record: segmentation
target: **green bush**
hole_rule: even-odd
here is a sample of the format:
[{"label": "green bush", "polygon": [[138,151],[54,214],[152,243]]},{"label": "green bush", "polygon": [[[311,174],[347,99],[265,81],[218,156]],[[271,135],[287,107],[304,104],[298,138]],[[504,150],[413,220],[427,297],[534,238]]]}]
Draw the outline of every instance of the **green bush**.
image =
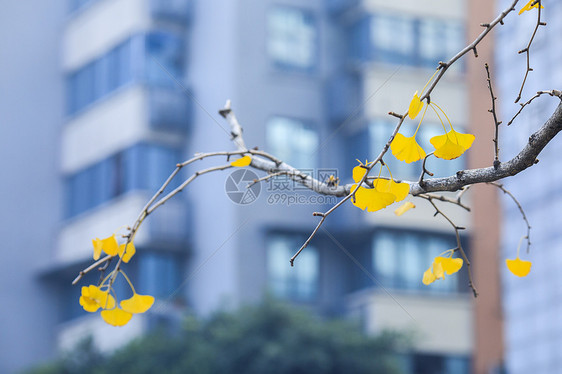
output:
[{"label": "green bush", "polygon": [[91,340],[87,340],[74,351],[66,355],[54,363],[32,370],[29,374],[74,373],[88,374],[119,373],[192,373],[205,374],[217,373],[278,374],[385,373],[400,373],[397,351],[404,349],[407,339],[399,334],[387,332],[377,337],[366,336],[358,327],[346,321],[332,320],[325,321],[318,317],[303,310],[271,300],[266,300],[261,305],[244,307],[233,313],[221,312],[206,320],[199,320],[192,316],[186,318],[180,331],[172,334],[159,331],[136,340],[109,356],[103,356],[96,352]]}]

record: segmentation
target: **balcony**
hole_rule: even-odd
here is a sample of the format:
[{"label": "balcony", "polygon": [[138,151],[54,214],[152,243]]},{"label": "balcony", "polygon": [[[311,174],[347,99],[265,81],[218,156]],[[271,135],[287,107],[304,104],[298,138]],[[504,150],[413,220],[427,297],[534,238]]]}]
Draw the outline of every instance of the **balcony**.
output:
[{"label": "balcony", "polygon": [[395,291],[390,295],[378,289],[374,288],[353,293],[349,295],[347,304],[350,315],[359,318],[368,333],[373,334],[379,333],[385,329],[412,331],[420,338],[413,343],[415,352],[430,354],[435,353],[451,355],[470,356],[474,345],[473,328],[473,305],[469,295],[454,295],[448,296],[436,295],[432,296]]},{"label": "balcony", "polygon": [[152,17],[156,19],[164,19],[176,22],[183,23],[187,22],[190,18],[192,11],[192,2],[189,0],[149,0],[149,6]]},{"label": "balcony", "polygon": [[[92,209],[69,220],[61,230],[58,237],[55,258],[55,265],[64,266],[91,259],[92,254],[91,239],[110,235],[123,225],[132,225],[138,215],[150,197],[148,192],[141,191],[132,191],[122,196],[111,200],[96,208]],[[145,248],[150,248],[158,250],[185,250],[187,246],[187,240],[189,224],[186,204],[181,196],[168,202],[148,217],[135,237],[135,245],[138,249]]]}]

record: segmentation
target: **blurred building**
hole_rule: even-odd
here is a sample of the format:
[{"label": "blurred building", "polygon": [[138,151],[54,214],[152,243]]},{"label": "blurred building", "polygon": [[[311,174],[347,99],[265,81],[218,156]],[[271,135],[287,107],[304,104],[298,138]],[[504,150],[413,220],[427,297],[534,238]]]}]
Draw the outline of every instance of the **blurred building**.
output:
[{"label": "blurred building", "polygon": [[[505,320],[506,368],[509,373],[552,373],[560,371],[561,359],[560,351],[562,325],[558,322],[562,307],[562,303],[558,300],[561,278],[559,266],[562,261],[559,222],[555,214],[562,201],[557,185],[562,176],[559,165],[559,139],[554,139],[538,157],[539,163],[516,176],[505,181],[505,185],[521,203],[532,227],[530,253],[523,240],[520,259],[532,261],[531,273],[524,278],[515,277],[506,269],[504,259],[515,259],[520,239],[526,235],[527,228],[516,205],[508,196],[503,196],[502,277]],[[512,18],[498,30],[496,41],[496,76],[501,107],[500,118],[506,124],[519,109],[520,105],[514,103],[521,86],[526,69],[526,55],[516,53],[527,45],[537,22],[537,12],[534,10]],[[559,33],[562,28],[562,3],[555,1],[542,1],[545,8],[540,17],[548,26],[539,28],[531,49],[531,66],[533,70],[529,75],[520,103],[524,103],[539,90],[559,89],[562,85],[562,70],[559,63],[561,54]],[[558,99],[545,95],[528,106],[511,126],[502,129],[501,160],[505,161],[512,158],[527,144],[530,135],[538,129],[552,114],[559,103]],[[509,6],[509,1],[499,1],[499,8]]]},{"label": "blurred building", "polygon": [[[397,122],[387,111],[404,112],[415,90],[421,91],[439,62],[451,58],[477,31],[466,24],[470,15],[490,19],[475,2],[436,0],[422,8],[417,1],[303,1],[73,0],[65,7],[28,7],[13,1],[0,20],[11,14],[21,22],[0,22],[1,40],[22,39],[11,46],[15,53],[0,74],[17,95],[2,94],[4,111],[18,113],[8,120],[16,123],[2,140],[9,154],[25,144],[24,134],[33,134],[26,164],[40,164],[42,189],[16,191],[7,211],[16,211],[30,194],[38,207],[31,222],[7,222],[19,236],[8,248],[37,247],[37,256],[21,251],[18,269],[2,274],[2,287],[18,279],[20,294],[5,292],[18,310],[16,315],[5,310],[2,321],[13,321],[0,342],[3,348],[0,371],[10,371],[45,358],[91,334],[100,348],[109,351],[158,324],[174,324],[181,313],[190,310],[205,315],[219,308],[259,301],[266,292],[329,315],[347,315],[357,318],[371,334],[387,329],[404,329],[415,332],[415,349],[404,356],[404,368],[411,373],[468,373],[482,352],[475,351],[475,342],[482,338],[477,326],[488,317],[472,299],[465,270],[427,287],[420,280],[436,255],[456,246],[453,230],[425,201],[416,201],[417,208],[398,218],[393,213],[395,205],[376,214],[364,213],[349,204],[336,212],[290,268],[288,260],[318,223],[311,213],[329,209],[336,200],[319,198],[289,180],[277,179],[262,183],[256,201],[236,200],[228,181],[241,182],[228,172],[204,175],[147,219],[135,239],[138,254],[125,268],[140,293],[154,294],[159,300],[149,313],[135,316],[127,326],[118,329],[105,325],[98,315],[87,315],[78,304],[80,286],[68,286],[77,273],[92,261],[91,238],[109,236],[123,225],[131,225],[149,198],[179,162],[197,152],[233,149],[227,124],[217,112],[230,98],[249,147],[258,146],[323,180],[332,174],[349,184],[356,160],[374,159]],[[475,131],[469,105],[483,94],[471,88],[472,62],[464,61],[452,67],[432,96],[460,131]],[[476,225],[467,211],[454,206],[444,208],[463,230],[464,247],[475,256],[476,282],[495,284],[495,268],[479,272],[485,243],[490,243],[478,230],[492,216],[485,206]],[[441,177],[482,162],[478,155],[447,162],[429,161],[427,167]],[[390,155],[385,159],[396,179],[418,180],[421,165],[396,162]],[[417,138],[427,150],[431,136],[440,134],[440,120],[429,110]],[[182,176],[226,161],[222,159],[198,162]],[[497,368],[502,357],[492,354],[476,367]],[[25,107],[20,99],[32,91],[41,106]],[[31,82],[27,64],[18,65],[20,59],[30,64],[41,80]],[[418,123],[407,121],[402,132],[411,136]],[[28,244],[29,227],[42,226]],[[91,274],[80,285],[96,282],[99,274]],[[116,294],[127,293],[126,285],[117,283]],[[499,312],[488,320],[493,328],[498,325]],[[29,176],[26,185],[36,185]]]}]

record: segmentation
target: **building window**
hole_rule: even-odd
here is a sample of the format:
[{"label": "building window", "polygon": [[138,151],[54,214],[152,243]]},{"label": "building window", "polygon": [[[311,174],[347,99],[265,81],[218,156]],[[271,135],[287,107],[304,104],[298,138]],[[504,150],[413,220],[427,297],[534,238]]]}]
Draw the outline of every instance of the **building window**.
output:
[{"label": "building window", "polygon": [[318,296],[319,278],[319,255],[317,249],[309,246],[300,253],[298,260],[298,266],[292,267],[289,265],[288,261],[294,254],[302,244],[305,239],[298,235],[289,235],[275,234],[267,238],[267,260],[268,280],[269,288],[274,295],[281,298],[299,301],[312,301]]},{"label": "building window", "polygon": [[406,63],[415,58],[415,37],[416,39],[414,19],[403,16],[394,16],[378,15],[371,18],[370,29],[370,41],[375,50],[375,60],[384,62],[397,63]]},{"label": "building window", "polygon": [[446,61],[452,57],[461,50],[465,43],[464,31],[461,23],[452,21],[444,21],[432,19],[421,19],[419,25],[419,53],[422,64],[433,68],[438,61]]},{"label": "building window", "polygon": [[267,47],[268,53],[273,62],[276,67],[303,70],[311,70],[314,66],[316,62],[317,48],[317,32],[311,13],[298,8],[282,7],[273,7],[268,14],[267,19],[267,26],[268,30],[267,41]]},{"label": "building window", "polygon": [[174,79],[182,79],[183,51],[182,39],[172,33],[164,32],[152,32],[148,34],[137,35],[118,45],[108,52],[71,73],[67,77],[67,110],[68,114],[74,114],[85,108],[102,97],[129,83],[136,81],[154,85],[174,86]]},{"label": "building window", "polygon": [[436,282],[429,287],[422,284],[422,275],[431,265],[434,258],[449,249],[456,248],[456,242],[453,237],[438,235],[425,234],[400,230],[379,230],[374,234],[372,249],[372,260],[375,277],[384,287],[407,290],[420,290],[439,293],[448,292],[458,292],[462,277],[458,274]]},{"label": "building window", "polygon": [[395,64],[407,64],[417,66],[435,67],[439,61],[445,61],[454,56],[465,44],[464,28],[461,22],[446,20],[426,18],[417,18],[396,14],[379,14],[359,19],[351,28],[351,39],[350,43],[352,56],[357,59],[390,63]]},{"label": "building window", "polygon": [[266,129],[266,141],[269,152],[288,164],[296,168],[314,168],[317,166],[319,141],[317,132],[305,123],[297,120],[284,117],[273,117],[268,121]]},{"label": "building window", "polygon": [[[162,146],[141,143],[109,157],[95,164],[70,175],[66,180],[67,190],[67,217],[72,217],[102,204],[131,190],[143,190],[156,191],[172,171],[180,156],[177,150]],[[168,186],[168,189],[173,188],[176,184]]]},{"label": "building window", "polygon": [[177,255],[170,253],[152,252],[142,253],[138,260],[137,286],[140,293],[151,295],[157,298],[165,299],[171,296],[179,288],[181,281],[181,262]]},{"label": "building window", "polygon": [[146,78],[149,83],[163,85],[175,85],[174,80],[181,80],[183,77],[182,71],[183,59],[183,55],[181,52],[183,48],[183,44],[182,39],[172,34],[164,32],[155,32],[146,36],[145,42],[147,66],[146,71]]}]

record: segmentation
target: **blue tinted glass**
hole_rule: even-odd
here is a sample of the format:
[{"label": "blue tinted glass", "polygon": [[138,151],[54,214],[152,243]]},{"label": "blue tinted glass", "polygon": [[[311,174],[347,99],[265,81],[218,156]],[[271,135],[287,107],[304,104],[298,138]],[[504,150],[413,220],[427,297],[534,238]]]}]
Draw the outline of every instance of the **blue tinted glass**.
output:
[{"label": "blue tinted glass", "polygon": [[319,255],[317,250],[313,247],[309,247],[299,255],[299,266],[292,268],[287,265],[287,261],[299,247],[300,240],[293,235],[275,235],[268,238],[267,266],[268,274],[268,281],[271,291],[277,296],[283,298],[289,298],[294,300],[307,301],[313,300],[318,295],[319,269]]},{"label": "blue tinted glass", "polygon": [[455,240],[451,237],[447,237],[438,235],[404,231],[385,230],[375,233],[372,244],[372,256],[374,274],[379,282],[384,286],[398,289],[415,290],[438,293],[448,292],[449,293],[458,292],[458,285],[465,282],[459,273],[442,280],[436,281],[428,287],[421,282],[422,275],[431,265],[435,257],[450,249],[455,248]]},{"label": "blue tinted glass", "polygon": [[378,15],[372,17],[370,27],[370,40],[374,49],[374,59],[378,61],[393,63],[407,63],[412,64],[416,62],[415,50],[416,42],[416,30],[415,32],[416,23],[414,19],[406,16],[398,15]]},{"label": "blue tinted glass", "polygon": [[69,114],[75,113],[97,100],[118,88],[123,86],[135,80],[146,80],[150,83],[155,84],[174,85],[174,79],[182,79],[183,64],[182,59],[182,39],[172,34],[163,32],[157,32],[146,35],[137,35],[117,46],[102,56],[67,76],[67,87],[68,91],[67,108]]},{"label": "blue tinted glass", "polygon": [[142,254],[139,258],[138,284],[139,292],[152,295],[159,298],[167,298],[176,290],[180,282],[181,263],[177,257],[168,253],[160,253],[152,252]]},{"label": "blue tinted glass", "polygon": [[298,168],[316,168],[318,155],[317,150],[319,141],[317,132],[309,126],[302,122],[294,119],[283,117],[273,117],[268,121],[266,131],[266,141],[269,151],[291,166]]},{"label": "blue tinted glass", "polygon": [[66,101],[67,105],[66,110],[67,114],[75,113],[77,109],[77,99],[76,95],[77,91],[77,74],[73,73],[68,76],[66,80]]},{"label": "blue tinted glass", "polygon": [[154,83],[168,85],[175,85],[174,80],[182,80],[182,43],[181,39],[171,34],[160,32],[147,35],[146,40],[146,77],[149,82]]},{"label": "blue tinted glass", "polygon": [[145,157],[142,157],[146,154],[143,150],[146,146],[143,144],[137,144],[123,152],[123,168],[122,172],[123,178],[123,189],[126,191],[145,188],[145,187],[142,183],[142,176],[144,172],[143,164],[145,164]]},{"label": "blue tinted glass", "polygon": [[317,52],[316,48],[317,38],[317,33],[312,14],[301,9],[286,7],[275,7],[269,13],[267,19],[268,34],[267,43],[267,50],[275,66],[282,68],[288,68],[304,70],[309,70],[315,66]]},{"label": "blue tinted glass", "polygon": [[[71,217],[101,204],[130,190],[148,190],[153,191],[160,187],[174,169],[176,164],[180,161],[178,151],[164,146],[138,144],[78,172],[67,179],[68,206],[67,213]],[[170,184],[169,189],[178,185],[179,181]]]},{"label": "blue tinted glass", "polygon": [[132,44],[130,39],[116,49],[117,67],[117,86],[119,87],[127,83],[131,82],[133,78],[131,57]]},{"label": "blue tinted glass", "polygon": [[105,57],[105,62],[107,66],[107,75],[106,79],[109,93],[119,87],[120,83],[119,78],[119,60],[118,49],[114,49],[108,53]]},{"label": "blue tinted glass", "polygon": [[93,63],[93,69],[94,91],[93,95],[94,99],[100,98],[109,92],[109,80],[108,82],[109,70],[108,61],[106,56],[104,56]]},{"label": "blue tinted glass", "polygon": [[73,109],[77,111],[82,109],[94,100],[94,71],[93,66],[91,63],[75,73],[74,78],[74,84],[70,87],[74,89],[73,95],[74,97],[74,105]]},{"label": "blue tinted glass", "polygon": [[170,148],[155,146],[151,146],[147,151],[147,156],[146,163],[144,166],[144,172],[146,176],[146,182],[145,186],[150,190],[157,190],[165,181],[175,168],[175,165],[180,161],[178,152]]}]

